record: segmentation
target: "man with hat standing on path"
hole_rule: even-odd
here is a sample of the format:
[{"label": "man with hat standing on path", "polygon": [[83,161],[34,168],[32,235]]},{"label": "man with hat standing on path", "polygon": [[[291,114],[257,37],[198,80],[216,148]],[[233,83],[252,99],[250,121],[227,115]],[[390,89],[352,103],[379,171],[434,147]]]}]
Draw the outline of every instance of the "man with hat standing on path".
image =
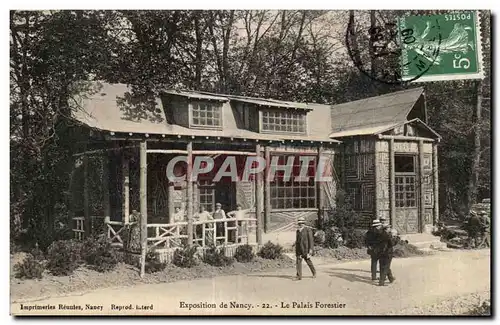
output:
[{"label": "man with hat standing on path", "polygon": [[367,231],[365,239],[365,244],[367,247],[367,252],[371,257],[371,277],[372,281],[377,280],[377,266],[379,259],[379,255],[376,248],[379,242],[379,238],[382,231],[383,226],[380,220],[376,219],[372,221],[371,228]]},{"label": "man with hat standing on path", "polygon": [[298,228],[296,232],[296,241],[295,245],[296,253],[296,260],[297,280],[302,280],[302,259],[304,259],[309,267],[315,279],[316,275],[316,271],[313,264],[311,260],[312,252],[313,254],[314,240],[312,231],[309,227],[305,227],[305,220],[302,216],[298,220]]},{"label": "man with hat standing on path", "polygon": [[486,211],[480,211],[479,216],[480,214],[480,220],[481,228],[480,233],[481,237],[481,241],[477,248],[483,248],[483,246],[490,247],[490,232],[491,220]]}]

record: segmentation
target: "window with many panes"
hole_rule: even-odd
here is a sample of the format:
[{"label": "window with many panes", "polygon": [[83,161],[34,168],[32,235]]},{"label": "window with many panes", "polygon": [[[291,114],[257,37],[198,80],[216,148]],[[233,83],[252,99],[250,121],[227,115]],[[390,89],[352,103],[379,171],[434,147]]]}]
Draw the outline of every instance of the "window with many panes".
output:
[{"label": "window with many panes", "polygon": [[395,203],[396,207],[416,207],[416,163],[416,155],[400,154],[396,154],[394,158],[395,164]]},{"label": "window with many panes", "polygon": [[[274,209],[293,209],[316,208],[316,185],[314,177],[314,173],[316,162],[314,159],[310,164],[308,170],[308,180],[300,180],[294,179],[300,175],[300,161],[298,156],[294,158],[293,170],[290,179],[284,179],[284,172],[277,169],[274,180],[270,182],[270,193],[271,207]],[[280,155],[277,161],[277,165],[284,166],[287,162],[288,156]]]},{"label": "window with many panes", "polygon": [[268,111],[262,111],[262,131],[273,132],[298,133],[306,133],[306,113],[299,111],[289,111],[291,110],[283,111],[270,110]]},{"label": "window with many panes", "polygon": [[395,176],[395,203],[396,207],[416,207],[416,201],[415,180],[415,176]]},{"label": "window with many panes", "polygon": [[212,212],[214,210],[215,192],[214,186],[209,182],[207,181],[200,181],[198,188],[199,196],[199,205],[204,207],[206,211]]},{"label": "window with many panes", "polygon": [[191,112],[190,125],[197,127],[220,128],[222,125],[222,115],[221,110],[222,106],[220,103],[202,102],[191,102]]}]

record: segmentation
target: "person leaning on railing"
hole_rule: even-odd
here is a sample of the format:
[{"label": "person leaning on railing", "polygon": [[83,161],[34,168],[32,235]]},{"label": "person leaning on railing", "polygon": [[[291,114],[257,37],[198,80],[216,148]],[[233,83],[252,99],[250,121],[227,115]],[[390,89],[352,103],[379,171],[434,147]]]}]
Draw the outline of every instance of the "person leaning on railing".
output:
[{"label": "person leaning on railing", "polygon": [[[215,208],[215,210],[212,215],[214,220],[222,220],[226,219],[226,215],[224,209],[223,211],[222,206],[220,203],[216,203]],[[223,222],[217,222],[216,225],[216,237],[223,237],[225,234],[225,223]]]},{"label": "person leaning on railing", "polygon": [[[238,232],[240,235],[244,232],[247,236],[247,222],[245,221],[239,221],[245,219],[246,219],[246,215],[253,207],[249,209],[242,209],[241,205],[239,204],[238,203],[236,210],[227,213],[228,217],[236,219],[236,227],[238,228]],[[238,242],[238,238],[236,238],[236,232],[232,230],[232,240],[235,244],[236,243]]]},{"label": "person leaning on railing", "polygon": [[[213,218],[210,212],[206,211],[205,207],[204,206],[200,206],[199,212],[194,215],[195,220],[201,222],[203,222],[213,220]],[[205,238],[206,243],[205,244],[214,242],[213,241],[213,231],[210,230],[214,227],[212,227],[212,223],[206,223],[205,225],[205,229],[209,229],[209,231],[206,231]],[[199,239],[203,237],[203,224],[196,225],[196,229],[195,234],[196,238]]]}]

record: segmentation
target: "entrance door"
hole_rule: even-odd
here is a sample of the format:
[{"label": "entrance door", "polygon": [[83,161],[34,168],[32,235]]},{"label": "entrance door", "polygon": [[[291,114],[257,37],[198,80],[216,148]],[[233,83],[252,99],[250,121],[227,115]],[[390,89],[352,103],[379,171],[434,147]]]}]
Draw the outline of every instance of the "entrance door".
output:
[{"label": "entrance door", "polygon": [[395,204],[396,210],[395,223],[395,227],[398,232],[402,234],[409,234],[419,232],[419,205],[417,183],[417,173],[416,162],[417,160],[415,155],[395,155]]},{"label": "entrance door", "polygon": [[220,182],[215,185],[215,202],[221,204],[223,211],[228,212],[236,209],[236,192],[235,183],[231,182]]}]

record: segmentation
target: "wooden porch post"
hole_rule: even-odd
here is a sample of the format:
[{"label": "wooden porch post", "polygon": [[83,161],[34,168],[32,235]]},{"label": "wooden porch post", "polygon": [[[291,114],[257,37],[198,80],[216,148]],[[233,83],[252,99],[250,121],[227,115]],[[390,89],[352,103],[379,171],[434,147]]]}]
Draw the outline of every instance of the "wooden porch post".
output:
[{"label": "wooden porch post", "polygon": [[111,213],[110,210],[110,204],[109,181],[109,153],[105,152],[103,156],[102,155],[101,160],[103,171],[102,187],[103,189],[103,213],[105,220],[105,221],[109,218]]},{"label": "wooden porch post", "polygon": [[188,246],[191,247],[193,243],[193,192],[192,171],[192,142],[190,141],[187,145],[187,170],[186,174],[187,190],[187,198],[186,203],[188,228],[187,230],[188,242]]},{"label": "wooden porch post", "polygon": [[130,210],[129,197],[130,193],[129,188],[129,160],[125,153],[122,150],[122,219],[125,225],[129,223]]},{"label": "wooden porch post", "polygon": [[389,188],[390,192],[390,221],[392,226],[395,227],[396,216],[395,209],[395,160],[394,143],[394,139],[390,139],[389,144],[389,149],[390,167],[389,174],[390,184]]},{"label": "wooden porch post", "polygon": [[378,190],[379,192],[378,185],[378,169],[379,165],[377,149],[377,143],[378,141],[376,139],[375,143],[373,155],[374,155],[374,189],[373,196],[374,194],[373,202],[374,207],[373,205],[374,218],[372,219],[377,219],[379,218],[379,214],[378,203],[379,202],[378,195]]},{"label": "wooden porch post", "polygon": [[270,150],[268,146],[266,146],[265,149],[265,157],[266,165],[264,177],[264,190],[265,195],[264,214],[264,230],[266,233],[269,231],[269,227],[271,210],[271,204],[270,185],[269,172],[271,160],[270,157]]},{"label": "wooden porch post", "polygon": [[91,233],[90,207],[89,197],[88,164],[88,155],[84,153],[83,158],[83,169],[84,177],[83,192],[84,220],[85,237],[89,237]]},{"label": "wooden porch post", "polygon": [[[318,200],[317,199],[318,209],[318,220],[321,224],[322,223],[324,219],[324,211],[325,201],[323,187],[323,183],[321,182],[317,182],[316,185],[317,194]],[[318,162],[319,162],[323,154],[324,150],[322,146],[318,146]],[[322,166],[325,167],[327,166]],[[322,176],[324,175],[319,175]]]},{"label": "wooden porch post", "polygon": [[423,230],[425,222],[425,200],[424,181],[425,183],[424,174],[424,142],[423,140],[419,140],[419,146],[418,144],[419,152],[419,183],[420,189],[419,193],[420,197],[419,222],[419,232],[423,232]]},{"label": "wooden porch post", "polygon": [[168,223],[172,223],[173,221],[173,219],[172,219],[175,212],[174,205],[174,192],[175,188],[173,183],[169,181],[168,182],[168,195],[167,199],[168,207]]},{"label": "wooden porch post", "polygon": [[438,163],[438,156],[437,143],[433,143],[433,176],[434,198],[434,217],[433,224],[436,225],[439,221],[439,181],[438,172],[439,168]]},{"label": "wooden porch post", "polygon": [[147,246],[147,143],[145,140],[140,143],[140,213],[141,217],[140,221],[141,247],[141,269],[140,274],[143,278],[145,274],[145,269]]},{"label": "wooden porch post", "polygon": [[[263,221],[262,218],[262,193],[263,189],[262,178],[262,172],[260,172],[256,175],[255,198],[256,224],[256,240],[258,245],[262,244]],[[261,148],[260,144],[256,144],[256,156],[261,158]]]}]

